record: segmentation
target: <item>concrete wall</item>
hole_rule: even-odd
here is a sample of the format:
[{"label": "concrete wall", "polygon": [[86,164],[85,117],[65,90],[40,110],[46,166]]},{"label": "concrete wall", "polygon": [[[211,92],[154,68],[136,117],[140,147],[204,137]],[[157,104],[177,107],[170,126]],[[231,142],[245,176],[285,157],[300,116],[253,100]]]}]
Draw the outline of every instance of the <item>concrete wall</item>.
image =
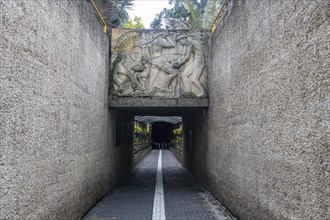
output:
[{"label": "concrete wall", "polygon": [[149,153],[152,149],[151,145],[150,147],[148,147],[140,151],[135,154],[134,153],[133,164],[135,168],[137,164],[142,161],[145,156],[149,154]]},{"label": "concrete wall", "polygon": [[179,151],[174,147],[170,146],[172,147],[169,147],[169,149],[180,163],[183,164],[183,153]]},{"label": "concrete wall", "polygon": [[203,183],[207,183],[207,175],[208,171],[206,165],[207,159],[206,154],[208,146],[208,134],[207,113],[206,109],[200,109],[200,110],[190,113],[183,114],[183,148],[182,159],[183,166],[191,172],[198,179]]},{"label": "concrete wall", "polygon": [[[133,126],[134,116],[130,114],[115,110],[110,110],[109,121],[108,127],[110,128],[109,135],[111,137],[109,141],[111,160],[110,161],[110,189],[114,186],[129,172],[130,172],[134,165],[133,156],[133,131],[134,133]],[[125,126],[118,127],[118,121],[124,122]],[[122,133],[121,141],[117,141],[119,133]],[[131,122],[131,129],[126,125]]]},{"label": "concrete wall", "polygon": [[[0,219],[78,219],[117,182],[122,174],[131,168],[132,150],[113,146],[114,138],[114,127],[109,126],[119,115],[111,115],[108,110],[108,73],[109,45],[107,36],[102,32],[103,28],[87,1],[25,0],[4,1],[0,0],[0,9],[0,130]],[[121,172],[115,172],[120,168]]]},{"label": "concrete wall", "polygon": [[[329,133],[329,71],[330,67],[329,48],[329,0],[299,0],[279,1],[235,0],[233,5],[214,34],[212,40],[211,69],[209,77],[210,105],[204,124],[198,125],[204,127],[206,122],[208,130],[208,144],[196,145],[186,157],[186,166],[236,215],[241,219],[327,219],[329,215],[329,141],[326,137]],[[205,160],[197,160],[198,155],[206,154]],[[204,177],[199,174],[204,171],[208,171]],[[189,164],[194,159],[194,168]],[[203,148],[202,153],[195,152],[202,151],[196,147]]]}]

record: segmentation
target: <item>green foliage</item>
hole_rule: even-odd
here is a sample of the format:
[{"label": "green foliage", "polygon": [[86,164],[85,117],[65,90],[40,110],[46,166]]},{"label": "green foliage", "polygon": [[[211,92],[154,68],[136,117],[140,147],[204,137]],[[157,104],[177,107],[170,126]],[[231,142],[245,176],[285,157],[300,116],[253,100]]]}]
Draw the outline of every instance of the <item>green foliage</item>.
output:
[{"label": "green foliage", "polygon": [[154,19],[150,25],[151,28],[156,29],[161,29],[163,26],[163,22],[162,24],[164,15],[165,12],[163,11],[167,9],[165,8],[164,10],[159,13],[156,14]]},{"label": "green foliage", "polygon": [[134,126],[134,133],[138,134],[142,133],[142,129],[139,124],[136,123]]},{"label": "green foliage", "polygon": [[172,28],[172,24],[165,20],[172,19],[174,19],[179,21],[183,23],[185,23],[188,21],[189,13],[184,7],[179,0],[169,0],[169,3],[174,6],[170,9],[164,8],[160,13],[156,14],[155,18],[151,24],[150,27],[154,29],[168,28],[166,29]]},{"label": "green foliage", "polygon": [[180,127],[176,129],[173,130],[172,133],[177,136],[181,136],[182,134],[182,125],[180,125]]},{"label": "green foliage", "polygon": [[[112,2],[110,10],[110,22],[109,22],[111,27],[122,27],[127,23],[129,19],[128,10],[131,10],[132,5],[133,7],[133,1],[135,0],[112,0]],[[106,0],[109,1],[111,0]]]},{"label": "green foliage", "polygon": [[153,21],[150,26],[155,29],[165,28],[170,29],[168,28],[174,29],[178,28],[182,29],[186,29],[211,28],[212,23],[221,7],[223,3],[223,0],[169,0],[169,3],[174,5],[171,9],[164,8],[161,12],[156,15]]},{"label": "green foliage", "polygon": [[141,29],[144,29],[145,28],[141,20],[141,17],[134,16],[133,20],[131,19],[129,19],[125,25],[124,24],[123,28]]},{"label": "green foliage", "polygon": [[202,23],[200,19],[201,15],[201,13],[200,9],[199,4],[197,4],[190,0],[183,0],[182,4],[184,5],[187,11],[189,11],[189,21],[190,25],[193,29],[201,27]]},{"label": "green foliage", "polygon": [[[222,6],[223,6],[224,0],[214,0],[214,2],[210,2],[210,1],[206,4],[204,16],[202,20],[203,22],[203,26],[207,28],[210,28],[212,25]],[[228,6],[232,0],[228,0],[224,8],[224,11],[226,11],[228,7]],[[223,16],[223,13],[222,14]]]},{"label": "green foliage", "polygon": [[182,128],[183,130],[182,123],[179,128],[173,130],[172,133],[174,134],[174,138],[171,141],[172,146],[176,148],[178,151],[182,152],[182,146],[183,142],[182,137]]},{"label": "green foliage", "polygon": [[146,148],[149,147],[149,129],[148,125],[141,126],[138,122],[135,122],[134,127],[134,153],[139,153],[137,152],[141,151]]},{"label": "green foliage", "polygon": [[147,127],[143,127],[138,124],[140,123],[135,123],[134,128],[134,145],[136,145],[148,142],[149,135],[149,131]]}]

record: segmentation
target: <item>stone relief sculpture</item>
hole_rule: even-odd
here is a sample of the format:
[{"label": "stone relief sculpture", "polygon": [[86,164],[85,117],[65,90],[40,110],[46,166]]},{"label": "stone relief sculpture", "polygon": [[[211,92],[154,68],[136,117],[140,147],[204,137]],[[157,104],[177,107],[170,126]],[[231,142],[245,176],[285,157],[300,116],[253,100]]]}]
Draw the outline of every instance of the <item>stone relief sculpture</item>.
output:
[{"label": "stone relief sculpture", "polygon": [[[190,34],[185,31],[178,32],[170,31],[156,31],[152,30],[136,31],[130,31],[122,29],[114,29],[112,35],[112,87],[111,94],[119,96],[155,96],[168,98],[189,97],[207,97],[206,83],[207,75],[205,52],[206,48],[204,46],[209,36],[206,32],[199,34]],[[200,35],[206,36],[203,41]]]},{"label": "stone relief sculpture", "polygon": [[[202,74],[205,67],[205,57],[202,44],[198,41],[184,34],[177,36],[177,40],[184,48],[183,55],[179,59],[179,60],[173,63],[173,68],[178,68],[182,65],[186,63],[192,58],[192,63],[186,67],[184,69],[181,75],[181,77],[183,84],[183,96],[195,96],[200,97],[205,96],[205,90],[203,86],[199,80]],[[197,88],[198,92],[196,94],[193,89],[193,85]]]},{"label": "stone relief sculpture", "polygon": [[144,86],[145,78],[147,77],[146,74],[148,66],[146,65],[147,61],[145,57],[141,57],[140,61],[133,61],[132,59],[128,59],[128,55],[123,54],[119,54],[117,58],[114,63],[114,66],[112,74],[113,78],[113,86],[120,96],[130,96],[135,94],[135,91],[142,91],[146,89]]},{"label": "stone relief sculpture", "polygon": [[149,53],[150,59],[151,70],[150,71],[150,87],[154,90],[160,89],[158,90],[165,92],[174,92],[170,86],[173,79],[178,75],[173,69],[170,61],[167,60],[163,53],[163,48],[175,48],[176,44],[173,41],[168,34],[162,34],[155,37],[152,42],[148,43],[147,45]]}]

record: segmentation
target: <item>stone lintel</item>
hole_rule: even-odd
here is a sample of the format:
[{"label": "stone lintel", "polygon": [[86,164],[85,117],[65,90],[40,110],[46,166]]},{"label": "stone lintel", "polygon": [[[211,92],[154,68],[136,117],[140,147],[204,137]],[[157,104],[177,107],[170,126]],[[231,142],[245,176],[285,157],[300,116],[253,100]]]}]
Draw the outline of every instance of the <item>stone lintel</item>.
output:
[{"label": "stone lintel", "polygon": [[208,108],[209,104],[209,99],[205,97],[201,98],[172,98],[150,97],[125,97],[109,96],[109,107],[112,108],[183,108],[187,107],[202,108]]}]

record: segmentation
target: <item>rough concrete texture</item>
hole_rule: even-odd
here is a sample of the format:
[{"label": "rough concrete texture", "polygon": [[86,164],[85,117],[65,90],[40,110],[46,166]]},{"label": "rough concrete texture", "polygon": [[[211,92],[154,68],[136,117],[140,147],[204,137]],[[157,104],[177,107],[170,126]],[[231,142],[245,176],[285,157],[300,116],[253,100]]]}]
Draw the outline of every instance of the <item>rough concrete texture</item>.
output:
[{"label": "rough concrete texture", "polygon": [[123,165],[123,171],[129,164],[119,156],[125,153],[110,147],[109,143],[113,142],[113,128],[108,127],[110,122],[116,115],[109,117],[108,104],[108,73],[109,43],[101,25],[87,1],[27,0],[15,0],[11,1],[0,1],[0,104],[0,219],[79,219],[116,182],[119,174],[112,171]]},{"label": "rough concrete texture", "polygon": [[[189,121],[184,118],[185,136],[185,164],[239,219],[329,219],[329,138],[329,72],[330,66],[329,47],[330,31],[329,18],[330,6],[328,0],[301,0],[279,1],[235,0],[232,6],[213,35],[212,41],[211,68],[209,78],[210,104],[208,115],[197,125],[190,121],[192,134],[198,134],[193,140],[208,140],[208,144],[196,145],[188,146]],[[209,130],[208,135],[197,131],[203,127]]]},{"label": "rough concrete texture", "polygon": [[186,168],[198,179],[203,183],[207,183],[207,175],[208,171],[206,169],[206,159],[207,161],[206,152],[208,147],[208,136],[207,111],[202,109],[192,113],[187,113],[182,115],[183,123],[183,148],[182,159],[181,161]]},{"label": "rough concrete texture", "polygon": [[127,129],[127,127],[122,129],[126,130],[126,131],[122,132],[125,136],[120,144],[116,143],[116,139],[117,133],[120,129],[118,126],[118,120],[129,122],[133,122],[135,117],[131,114],[124,113],[120,111],[114,110],[109,110],[109,120],[108,125],[109,129],[108,134],[110,138],[109,140],[110,154],[110,160],[109,175],[110,181],[109,185],[110,185],[109,189],[115,186],[126,174],[130,172],[134,165],[133,148],[133,129],[127,131]]}]

